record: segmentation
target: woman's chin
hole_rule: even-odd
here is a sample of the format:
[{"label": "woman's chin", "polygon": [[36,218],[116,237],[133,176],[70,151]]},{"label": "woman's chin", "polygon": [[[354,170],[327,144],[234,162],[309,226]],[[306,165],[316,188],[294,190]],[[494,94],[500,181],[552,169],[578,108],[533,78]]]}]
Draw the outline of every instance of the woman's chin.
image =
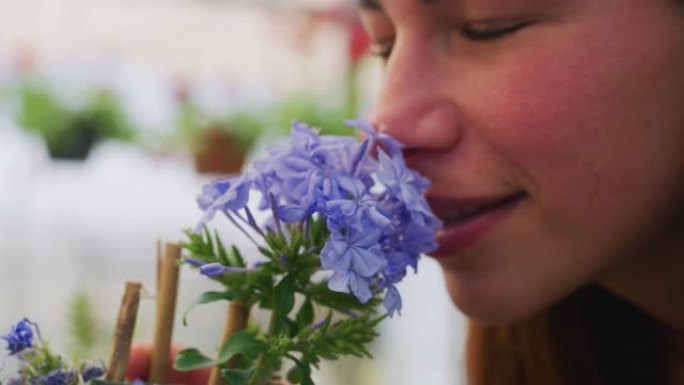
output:
[{"label": "woman's chin", "polygon": [[488,324],[505,324],[525,320],[535,315],[547,305],[547,301],[535,300],[523,294],[520,287],[506,287],[502,284],[498,287],[494,284],[466,282],[461,277],[457,278],[447,273],[445,275],[448,292],[451,299],[455,306],[470,319],[479,323]]}]

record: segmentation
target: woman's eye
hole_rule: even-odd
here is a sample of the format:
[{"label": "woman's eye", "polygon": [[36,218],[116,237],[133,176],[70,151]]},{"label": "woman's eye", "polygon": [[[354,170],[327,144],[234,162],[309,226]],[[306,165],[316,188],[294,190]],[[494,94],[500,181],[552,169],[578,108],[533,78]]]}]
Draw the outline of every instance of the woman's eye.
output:
[{"label": "woman's eye", "polygon": [[488,41],[495,40],[516,32],[531,24],[531,22],[513,22],[491,21],[485,21],[483,22],[477,22],[467,23],[463,25],[460,31],[460,34],[467,39],[474,41]]},{"label": "woman's eye", "polygon": [[393,47],[394,43],[392,40],[387,42],[380,42],[372,43],[369,48],[370,55],[376,56],[384,60],[387,60],[391,54]]}]

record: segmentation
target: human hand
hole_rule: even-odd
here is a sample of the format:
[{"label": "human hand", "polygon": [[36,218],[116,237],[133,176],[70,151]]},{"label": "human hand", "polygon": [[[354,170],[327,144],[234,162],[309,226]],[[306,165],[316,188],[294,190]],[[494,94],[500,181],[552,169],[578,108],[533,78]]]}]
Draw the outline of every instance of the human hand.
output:
[{"label": "human hand", "polygon": [[[176,356],[182,348],[178,346],[173,346],[170,355],[168,362],[168,384],[195,385],[207,385],[211,372],[211,368],[206,368],[189,371],[175,371],[172,366]],[[130,381],[137,379],[146,381],[151,365],[152,349],[151,345],[145,344],[139,344],[132,347],[130,354],[127,372],[126,373],[126,379]]]}]

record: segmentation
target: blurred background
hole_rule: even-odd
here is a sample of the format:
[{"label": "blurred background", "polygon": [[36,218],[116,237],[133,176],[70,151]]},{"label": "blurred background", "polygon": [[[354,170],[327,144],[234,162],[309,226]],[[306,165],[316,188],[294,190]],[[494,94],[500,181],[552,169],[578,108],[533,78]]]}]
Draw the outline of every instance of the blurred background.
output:
[{"label": "blurred background", "polygon": [[[107,358],[110,338],[125,280],[141,280],[147,288],[137,322],[136,341],[151,341],[154,316],[156,240],[180,241],[183,229],[193,227],[200,217],[194,199],[203,184],[222,175],[238,171],[245,161],[262,153],[266,146],[289,131],[289,123],[294,118],[321,127],[325,133],[349,134],[341,120],[366,115],[380,86],[380,64],[366,54],[367,39],[355,17],[352,0],[0,0],[0,334],[25,315],[38,323],[57,350]],[[321,385],[354,384],[462,384],[464,321],[448,300],[439,270],[434,261],[424,258],[418,274],[409,276],[399,287],[404,300],[403,315],[384,323],[382,334],[373,347],[375,360],[347,360],[326,366],[313,377]],[[212,352],[221,336],[225,304],[196,307],[184,328],[177,319],[174,341]],[[189,271],[181,271],[178,314],[201,292],[211,288],[211,283]],[[249,255],[250,244],[221,219],[215,221],[224,240],[238,245]],[[75,343],[73,328],[77,321],[91,326],[79,328],[89,343]]]}]

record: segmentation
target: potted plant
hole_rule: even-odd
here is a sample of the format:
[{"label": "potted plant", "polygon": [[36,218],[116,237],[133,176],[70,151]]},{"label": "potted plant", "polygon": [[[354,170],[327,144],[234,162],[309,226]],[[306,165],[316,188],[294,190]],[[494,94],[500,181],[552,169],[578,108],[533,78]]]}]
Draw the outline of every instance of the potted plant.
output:
[{"label": "potted plant", "polygon": [[263,131],[264,122],[259,119],[256,114],[245,111],[240,111],[224,119],[217,119],[204,124],[197,131],[193,144],[193,157],[196,170],[202,173],[227,174],[233,174],[240,171],[250,150]]},{"label": "potted plant", "polygon": [[92,147],[100,141],[106,139],[132,140],[134,136],[134,131],[127,119],[118,99],[111,91],[104,89],[99,89],[92,92],[84,105],[76,108],[71,108],[62,103],[58,98],[47,86],[35,81],[27,81],[19,89],[19,108],[17,116],[18,123],[28,131],[36,133],[42,137],[50,155],[54,159],[81,160],[86,159]]},{"label": "potted plant", "polygon": [[177,128],[180,139],[191,151],[196,171],[201,173],[218,174],[231,174],[239,172],[250,150],[263,131],[265,122],[261,111],[240,110],[225,117],[212,116],[204,111],[191,99],[187,85],[182,83],[177,86],[175,98],[178,104]]}]

